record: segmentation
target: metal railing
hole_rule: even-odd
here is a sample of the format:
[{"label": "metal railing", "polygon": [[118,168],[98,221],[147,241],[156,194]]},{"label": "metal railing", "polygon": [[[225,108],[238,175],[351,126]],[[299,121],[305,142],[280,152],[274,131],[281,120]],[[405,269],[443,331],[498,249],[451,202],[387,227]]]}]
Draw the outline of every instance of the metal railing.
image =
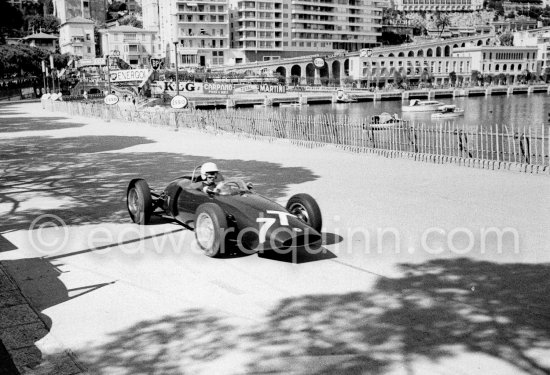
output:
[{"label": "metal railing", "polygon": [[403,157],[443,163],[447,162],[478,166],[490,169],[515,169],[539,173],[550,173],[550,138],[545,126],[515,126],[511,127],[494,125],[473,127],[459,126],[449,123],[432,126],[406,123],[388,124],[373,124],[371,119],[359,119],[330,115],[298,116],[284,112],[246,112],[237,110],[217,111],[183,110],[178,111],[163,107],[138,109],[132,106],[107,106],[100,102],[61,102],[43,101],[44,107],[50,110],[64,112],[75,115],[116,119],[182,128],[196,129],[213,133],[230,133],[240,136],[271,140],[282,139],[306,147],[318,147],[330,145],[350,151],[362,153],[376,153],[389,157]]}]

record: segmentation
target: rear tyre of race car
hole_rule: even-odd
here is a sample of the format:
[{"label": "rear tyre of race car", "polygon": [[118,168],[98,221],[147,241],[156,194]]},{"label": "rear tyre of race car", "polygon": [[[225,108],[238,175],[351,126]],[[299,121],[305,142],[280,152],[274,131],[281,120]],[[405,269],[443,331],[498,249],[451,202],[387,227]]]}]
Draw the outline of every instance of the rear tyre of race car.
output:
[{"label": "rear tyre of race car", "polygon": [[313,197],[307,194],[297,194],[291,197],[286,205],[286,209],[292,214],[296,216],[301,220],[316,230],[316,231],[321,232],[322,224],[322,217],[320,209],[317,203]]},{"label": "rear tyre of race car", "polygon": [[148,224],[153,210],[153,204],[149,186],[145,180],[141,179],[134,179],[129,185],[127,191],[127,208],[133,222],[142,225]]},{"label": "rear tyre of race car", "polygon": [[225,237],[228,226],[225,214],[219,206],[213,203],[204,203],[197,208],[195,216],[195,236],[197,243],[202,250],[204,250],[206,255],[210,257],[216,257],[225,253],[226,238]]}]

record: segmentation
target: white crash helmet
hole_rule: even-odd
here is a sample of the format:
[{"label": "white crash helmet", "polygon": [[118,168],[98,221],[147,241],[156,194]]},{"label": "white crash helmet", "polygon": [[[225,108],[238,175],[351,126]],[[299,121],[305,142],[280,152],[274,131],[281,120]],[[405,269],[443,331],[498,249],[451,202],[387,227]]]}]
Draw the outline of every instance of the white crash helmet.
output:
[{"label": "white crash helmet", "polygon": [[216,164],[211,162],[205,162],[201,167],[201,178],[204,180],[206,180],[206,173],[217,172],[219,172],[218,168]]}]

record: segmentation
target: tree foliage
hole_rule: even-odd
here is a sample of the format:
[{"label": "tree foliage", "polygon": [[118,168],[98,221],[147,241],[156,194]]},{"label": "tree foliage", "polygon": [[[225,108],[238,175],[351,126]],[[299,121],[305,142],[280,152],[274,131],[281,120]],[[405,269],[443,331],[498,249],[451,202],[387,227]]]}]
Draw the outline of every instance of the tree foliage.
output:
[{"label": "tree foliage", "polygon": [[132,15],[127,16],[122,18],[118,20],[119,25],[127,25],[132,26],[138,28],[143,28],[143,24],[142,21],[138,20],[136,16],[132,14]]},{"label": "tree foliage", "polygon": [[42,15],[32,15],[26,17],[25,20],[27,30],[37,32],[41,31],[47,33],[58,33],[59,28],[60,24],[58,19],[52,15],[40,16]]},{"label": "tree foliage", "polygon": [[505,33],[499,36],[500,44],[503,46],[513,46],[513,38],[514,40],[513,34],[509,33]]},{"label": "tree foliage", "polygon": [[[43,49],[19,44],[21,45],[0,45],[0,70],[5,75],[15,74],[20,75],[24,73],[37,76],[41,75],[41,61],[43,60],[48,61],[48,67],[49,65],[49,55],[52,53]],[[54,54],[54,66],[58,69],[65,67],[69,59],[67,54]]]},{"label": "tree foliage", "polygon": [[21,12],[16,8],[9,4],[7,0],[0,0],[0,43],[4,43],[4,35],[11,36],[20,36],[17,30],[21,29],[23,25],[23,16]]}]

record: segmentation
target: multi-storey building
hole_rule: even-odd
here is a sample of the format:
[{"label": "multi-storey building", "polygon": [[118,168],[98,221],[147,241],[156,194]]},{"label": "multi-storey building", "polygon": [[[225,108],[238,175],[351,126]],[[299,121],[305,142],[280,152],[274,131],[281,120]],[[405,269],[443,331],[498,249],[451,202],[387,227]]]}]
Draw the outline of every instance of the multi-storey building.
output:
[{"label": "multi-storey building", "polygon": [[537,70],[538,74],[542,74],[550,68],[550,27],[535,30],[515,32],[514,35],[514,45],[519,46],[537,46]]},{"label": "multi-storey building", "polygon": [[75,17],[61,24],[59,30],[59,41],[61,53],[66,53],[86,59],[95,58],[95,52],[94,27],[94,21],[80,17]]},{"label": "multi-storey building", "polygon": [[476,70],[483,74],[497,75],[501,74],[510,75],[516,77],[526,71],[536,72],[537,68],[537,46],[518,47],[512,46],[474,46],[472,47],[464,47],[453,49],[453,57],[469,57],[471,60],[471,69]]},{"label": "multi-storey building", "polygon": [[395,5],[397,10],[409,12],[432,11],[457,12],[468,12],[482,10],[483,8],[483,0],[395,0]]},{"label": "multi-storey building", "polygon": [[166,56],[170,67],[175,67],[175,50],[178,54],[178,65],[184,68],[224,65],[230,45],[229,40],[229,16],[227,0],[143,0],[142,5],[144,27],[153,30],[158,30],[160,51],[161,55]]},{"label": "multi-storey building", "polygon": [[178,65],[190,67],[204,66],[213,67],[220,65],[259,61],[306,55],[329,53],[336,51],[354,51],[378,45],[377,39],[381,34],[382,9],[387,5],[386,0],[325,0],[321,2],[308,0],[142,0],[144,27],[153,30],[158,30],[161,54],[169,58],[169,66],[174,66],[174,42],[178,42]]},{"label": "multi-storey building", "polygon": [[[311,54],[339,51],[353,51],[378,45],[377,37],[381,35],[382,9],[388,5],[384,0],[327,0],[319,2],[310,0],[231,0],[232,46],[235,50],[235,62],[262,61]],[[241,51],[241,56],[236,52]]]},{"label": "multi-storey building", "polygon": [[101,37],[101,52],[102,56],[118,54],[120,58],[128,63],[135,68],[141,68],[149,66],[150,58],[155,55],[156,32],[154,31],[137,28],[130,26],[118,26],[112,28],[99,30]]},{"label": "multi-storey building", "polygon": [[105,22],[107,9],[107,0],[53,0],[54,14],[63,23],[75,17],[82,17],[88,19],[92,19],[100,23]]}]

